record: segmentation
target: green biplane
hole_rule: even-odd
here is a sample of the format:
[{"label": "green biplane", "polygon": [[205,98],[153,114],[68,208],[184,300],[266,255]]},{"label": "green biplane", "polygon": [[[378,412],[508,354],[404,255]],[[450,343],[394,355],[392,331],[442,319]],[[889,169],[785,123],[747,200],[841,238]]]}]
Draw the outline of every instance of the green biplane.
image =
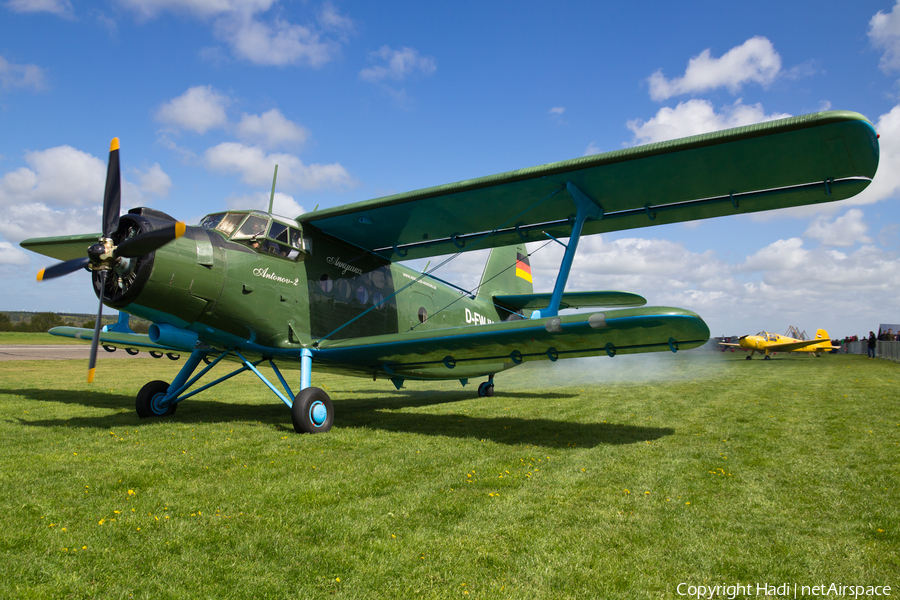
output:
[{"label": "green biplane", "polygon": [[[329,431],[335,417],[332,403],[325,391],[311,385],[313,369],[390,380],[398,389],[407,379],[458,379],[465,385],[470,378],[488,376],[478,387],[479,396],[493,396],[495,374],[528,361],[689,349],[706,343],[710,330],[698,314],[680,308],[648,307],[640,295],[609,291],[565,293],[565,287],[581,235],[848,199],[868,187],[879,162],[879,144],[872,124],[856,112],[829,111],[574,159],[316,211],[288,220],[264,211],[234,210],[208,215],[196,226],[186,226],[160,211],[137,207],[120,216],[119,140],[112,140],[101,233],[25,240],[21,247],[64,261],[39,273],[39,280],[87,269],[101,304],[120,310],[120,322],[107,330],[65,327],[52,328],[51,334],[93,341],[88,380],[93,378],[98,345],[163,353],[190,353],[174,382],[151,381],[138,392],[136,406],[139,417],[172,416],[178,403],[245,370],[254,372],[290,409],[297,432]],[[492,248],[480,285],[470,292],[396,261],[464,253],[482,248]],[[527,242],[569,238],[555,285],[551,293],[533,293]],[[194,385],[223,360],[239,362],[235,370],[199,388]],[[300,391],[294,396],[278,366],[300,369]],[[137,335],[128,328],[129,313],[153,322],[148,335]],[[258,369],[267,362],[283,387],[283,392]],[[559,316],[562,308],[604,309]]]}]

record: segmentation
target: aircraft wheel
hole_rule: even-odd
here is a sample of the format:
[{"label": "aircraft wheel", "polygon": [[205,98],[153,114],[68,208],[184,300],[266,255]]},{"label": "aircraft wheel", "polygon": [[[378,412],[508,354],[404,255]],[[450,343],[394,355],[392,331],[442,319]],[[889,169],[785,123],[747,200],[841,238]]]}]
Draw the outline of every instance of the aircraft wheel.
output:
[{"label": "aircraft wheel", "polygon": [[764,360],[771,360],[771,357],[768,355],[767,354],[764,358]]},{"label": "aircraft wheel", "polygon": [[316,387],[309,387],[300,391],[295,397],[291,410],[292,422],[297,433],[320,433],[329,431],[332,427],[334,419],[334,411],[332,402],[325,391]]},{"label": "aircraft wheel", "polygon": [[136,410],[139,418],[162,417],[169,416],[175,413],[177,406],[175,403],[163,407],[160,402],[165,396],[169,387],[169,383],[162,381],[151,381],[143,386],[136,397]]},{"label": "aircraft wheel", "polygon": [[494,393],[494,384],[490,381],[480,383],[478,390],[478,397],[493,397]]},{"label": "aircraft wheel", "polygon": [[746,356],[746,360],[751,360],[752,358],[752,356],[748,356],[750,355]]},{"label": "aircraft wheel", "polygon": [[139,350],[130,348],[126,348],[125,351],[130,355],[137,355],[139,354]]}]

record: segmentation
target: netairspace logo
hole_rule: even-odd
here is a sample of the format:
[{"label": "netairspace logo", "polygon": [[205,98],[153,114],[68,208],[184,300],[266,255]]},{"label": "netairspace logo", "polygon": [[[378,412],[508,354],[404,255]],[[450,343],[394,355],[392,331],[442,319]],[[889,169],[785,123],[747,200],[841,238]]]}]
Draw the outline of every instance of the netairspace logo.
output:
[{"label": "netairspace logo", "polygon": [[721,585],[710,586],[679,583],[675,590],[678,595],[692,598],[701,599],[725,598],[731,600],[738,598],[755,597],[801,598],[814,597],[818,598],[827,597],[865,598],[872,597],[891,597],[891,586],[868,586],[836,584],[803,585],[787,583],[773,584],[766,583]]}]

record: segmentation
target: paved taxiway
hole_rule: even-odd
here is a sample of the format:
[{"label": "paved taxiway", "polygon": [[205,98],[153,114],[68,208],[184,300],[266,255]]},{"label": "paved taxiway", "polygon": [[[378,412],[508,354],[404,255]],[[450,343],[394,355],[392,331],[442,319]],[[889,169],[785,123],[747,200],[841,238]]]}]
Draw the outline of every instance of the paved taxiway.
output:
[{"label": "paved taxiway", "polygon": [[[0,361],[21,360],[55,360],[78,359],[88,359],[90,352],[90,344],[80,345],[6,345],[0,346]],[[101,350],[98,354],[99,359],[116,358],[150,358],[149,353],[143,352],[135,356],[127,354],[123,348],[111,353]]]}]

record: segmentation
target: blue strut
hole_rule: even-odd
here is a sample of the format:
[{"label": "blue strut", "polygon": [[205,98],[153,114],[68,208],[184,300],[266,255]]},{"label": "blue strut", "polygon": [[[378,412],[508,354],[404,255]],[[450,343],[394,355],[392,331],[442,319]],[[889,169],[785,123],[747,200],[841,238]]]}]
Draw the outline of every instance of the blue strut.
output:
[{"label": "blue strut", "polygon": [[576,206],[577,211],[570,238],[562,261],[549,306],[540,312],[540,317],[553,317],[558,315],[559,308],[583,227],[588,218],[601,219],[605,213],[600,205],[585,194],[571,182],[567,182],[566,188]]},{"label": "blue strut", "polygon": [[311,387],[312,356],[312,351],[306,347],[301,350],[301,381],[300,386],[301,390]]}]

